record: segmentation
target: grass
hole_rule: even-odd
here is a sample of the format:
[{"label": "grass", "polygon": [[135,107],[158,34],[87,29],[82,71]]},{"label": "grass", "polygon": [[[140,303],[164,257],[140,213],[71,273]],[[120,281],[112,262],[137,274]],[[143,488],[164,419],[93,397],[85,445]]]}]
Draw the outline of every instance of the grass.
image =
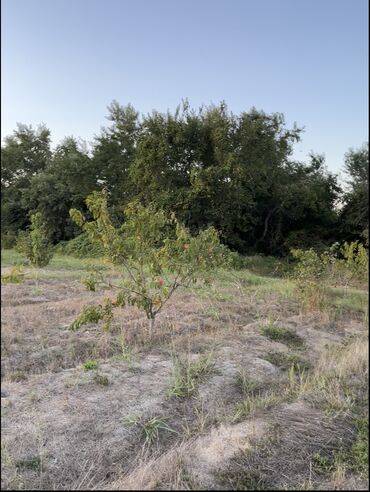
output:
[{"label": "grass", "polygon": [[[59,339],[59,320],[68,321],[77,308],[68,297],[69,282],[62,282],[61,300],[47,304],[27,303],[30,297],[27,285],[8,286],[4,289],[10,302],[5,311],[9,328],[6,357],[10,364],[6,379],[20,382],[13,385],[14,399],[4,398],[4,403],[15,401],[14,406],[7,409],[11,434],[8,439],[17,458],[33,455],[29,451],[17,449],[17,426],[12,422],[28,416],[16,405],[22,401],[23,381],[33,371],[26,364],[37,349],[37,355],[46,350],[50,361],[66,355],[73,341],[78,339],[68,375],[80,378],[64,380],[69,394],[90,395],[92,390],[100,411],[105,412],[104,405],[109,405],[108,392],[119,392],[125,402],[126,414],[157,411],[146,406],[152,400],[166,406],[166,417],[151,414],[126,422],[137,429],[125,430],[129,435],[131,456],[141,456],[142,447],[160,443],[162,448],[153,450],[153,459],[159,451],[166,457],[169,447],[174,456],[163,465],[163,475],[157,489],[167,488],[178,479],[177,468],[170,472],[169,463],[176,463],[178,448],[170,437],[179,431],[184,442],[191,448],[195,439],[216,439],[218,426],[246,420],[251,424],[255,419],[282,426],[285,418],[285,403],[293,403],[289,423],[294,427],[294,416],[298,421],[296,434],[287,428],[287,438],[301,446],[307,457],[313,459],[313,475],[297,473],[294,489],[294,470],[287,473],[286,490],[315,488],[318,482],[320,459],[313,454],[321,455],[322,475],[320,479],[339,484],[346,474],[355,474],[355,479],[367,476],[367,462],[368,444],[367,417],[363,415],[353,425],[353,417],[359,404],[365,400],[362,380],[365,375],[364,340],[356,340],[357,334],[344,346],[327,351],[315,366],[310,368],[310,351],[302,353],[303,341],[295,332],[279,326],[280,321],[266,325],[268,338],[286,344],[291,350],[266,352],[274,345],[260,336],[256,348],[253,344],[254,331],[242,330],[246,325],[255,321],[257,316],[262,330],[264,319],[282,320],[299,312],[294,298],[294,283],[262,268],[264,259],[258,259],[252,270],[219,270],[214,286],[191,290],[180,289],[168,310],[158,323],[158,343],[149,347],[140,316],[129,306],[108,335],[96,341],[94,332]],[[224,472],[228,464],[223,458],[219,464],[227,487],[240,490],[265,490],[285,483],[283,478],[276,479],[273,473],[286,473],[279,465],[301,463],[294,450],[286,456],[286,443],[276,452],[276,462],[266,461],[266,468],[259,455],[251,468],[242,467],[234,477]],[[197,392],[208,384],[207,378],[215,371],[211,347],[225,346],[225,364],[231,362],[250,369],[248,362],[253,357],[263,358],[286,371],[270,371],[262,365],[258,368],[269,381],[267,386],[254,381],[254,373],[241,369],[232,382],[228,373],[225,369],[225,396],[219,394],[218,377],[216,392],[209,384],[204,401]],[[96,465],[97,473],[104,477],[110,457],[109,447],[118,445],[108,421],[98,438],[94,430],[100,416],[92,409],[92,430],[83,444],[76,441],[74,457],[86,452],[86,458]],[[74,279],[80,277],[92,264],[87,260],[57,255],[48,267],[39,271],[40,279]],[[362,290],[335,288],[331,294],[332,305],[352,319],[354,312],[365,312],[368,295]],[[335,444],[333,453],[316,445],[323,438],[313,423],[330,424],[338,417],[346,423],[342,430],[339,424],[338,436],[343,436],[343,446]],[[17,469],[26,489],[31,490],[36,480],[49,484],[49,455],[45,457],[42,475],[36,476],[37,462],[20,463]],[[42,375],[46,373],[41,356],[33,362],[42,374],[37,378],[30,377],[26,386],[38,390],[46,382]],[[43,411],[43,390],[33,394],[27,391],[27,408],[35,404]],[[173,379],[168,383],[169,355],[167,348],[170,342],[183,357],[173,355]],[[40,282],[39,286],[28,285],[33,296],[46,295],[51,282]],[[198,469],[201,463],[188,463],[191,452],[185,451],[184,475]],[[110,407],[111,422],[118,422],[122,415],[119,404],[118,409]],[[92,450],[97,448],[108,457],[102,465],[96,461]],[[146,365],[148,353],[166,362],[162,365]],[[101,357],[105,365],[118,361],[106,376],[100,373]],[[191,339],[193,353],[206,355],[197,359],[186,352],[186,342]],[[57,457],[64,448],[57,439],[51,453]],[[327,332],[329,344],[331,339],[339,340],[344,333]],[[151,472],[154,482],[161,476],[156,462]],[[18,257],[5,251],[9,266]],[[20,304],[13,307],[13,292],[19,293]],[[56,399],[49,402],[46,413],[61,402]],[[74,461],[66,461],[65,470],[73,470]],[[121,366],[127,375],[121,379],[117,374]],[[326,330],[327,322],[320,322],[317,330]],[[300,422],[301,413],[301,405],[308,418]],[[126,456],[123,439],[122,449],[116,450],[122,456]],[[125,391],[130,385],[137,385],[135,392]],[[165,392],[174,399],[162,402]],[[210,300],[209,305],[198,300],[203,296]],[[139,379],[128,371],[141,371]],[[250,454],[257,443],[252,436]],[[135,355],[135,367],[123,362],[129,362]],[[56,346],[61,350],[55,355],[50,349]],[[138,462],[131,465],[134,471],[142,465]],[[72,432],[66,420],[65,434]],[[147,456],[143,451],[143,466],[147,465]],[[64,404],[71,406],[75,403],[72,398]],[[143,481],[145,487],[152,486],[147,479]],[[359,329],[359,323],[354,323],[353,332]],[[55,289],[59,295],[59,283],[55,281]],[[56,372],[64,368],[55,364]],[[280,304],[281,297],[289,302]],[[12,471],[6,471],[10,480]],[[123,457],[122,466],[128,465]],[[234,398],[241,400],[236,406]],[[298,433],[300,424],[304,432]]]},{"label": "grass", "polygon": [[13,249],[1,250],[1,263],[2,267],[7,267],[15,265],[23,265],[32,269],[24,278],[33,278],[36,274],[39,279],[44,278],[53,278],[57,279],[72,278],[79,278],[83,272],[89,270],[89,268],[94,267],[102,270],[106,270],[110,268],[109,264],[102,259],[87,258],[81,259],[75,257],[58,254],[54,255],[47,267],[33,270],[26,258]]},{"label": "grass", "polygon": [[181,398],[189,396],[195,393],[200,383],[201,382],[214,371],[213,353],[211,351],[207,356],[203,356],[198,360],[194,362],[190,361],[189,357],[184,360],[179,359],[178,357],[174,357],[173,381],[168,391],[168,395],[171,397],[177,397]]},{"label": "grass", "polygon": [[1,277],[1,284],[4,285],[8,283],[12,283],[17,284],[23,283],[24,279],[25,279],[23,269],[24,268],[20,265],[15,265],[8,274],[2,274]]},{"label": "grass", "polygon": [[42,467],[42,462],[40,457],[38,456],[34,456],[29,458],[18,460],[15,464],[16,468],[26,470],[32,470],[40,472]]},{"label": "grass", "polygon": [[283,393],[279,394],[272,392],[263,394],[261,393],[253,394],[237,404],[232,420],[235,422],[243,418],[250,416],[254,414],[258,411],[268,409],[280,403],[286,399],[286,394]]},{"label": "grass", "polygon": [[289,369],[293,365],[298,366],[305,369],[309,369],[312,365],[310,363],[302,359],[299,355],[292,353],[280,352],[276,352],[272,351],[268,353],[262,358],[278,367],[284,369]]},{"label": "grass", "polygon": [[267,337],[271,340],[283,343],[289,347],[299,348],[303,348],[304,344],[304,340],[295,332],[291,330],[277,326],[275,323],[270,323],[262,328],[262,334]]},{"label": "grass", "polygon": [[224,490],[259,491],[269,490],[269,489],[262,476],[258,468],[254,470],[244,470],[243,468],[239,468],[239,470],[235,473],[225,472],[221,472],[217,473],[217,480],[221,483],[219,484],[228,488]]},{"label": "grass", "polygon": [[359,313],[368,314],[368,300],[369,302],[368,292],[359,289],[329,288],[328,291],[328,296],[331,306],[339,311],[343,311],[351,313]]},{"label": "grass", "polygon": [[122,421],[123,423],[130,426],[136,426],[140,428],[145,439],[145,445],[151,446],[153,444],[158,441],[162,432],[167,432],[176,433],[176,431],[167,425],[166,420],[168,420],[164,417],[153,416],[147,419],[141,417],[128,417]]},{"label": "grass", "polygon": [[109,381],[108,376],[97,373],[94,376],[94,380],[97,384],[105,386],[107,386],[109,385]]},{"label": "grass", "polygon": [[369,421],[367,416],[355,420],[356,434],[356,439],[354,443],[348,451],[346,455],[346,460],[349,464],[349,468],[355,473],[357,473],[367,478],[369,474],[369,465],[368,461],[369,453]]},{"label": "grass", "polygon": [[369,454],[368,442],[369,440],[369,426],[368,417],[355,420],[356,438],[353,444],[349,447],[340,449],[329,454],[320,453],[320,452],[314,454],[311,459],[315,471],[322,474],[330,477],[332,481],[336,482],[339,478],[344,479],[348,472],[354,473],[363,478],[368,478],[369,472],[368,458]]},{"label": "grass", "polygon": [[98,368],[98,362],[94,360],[87,360],[83,365],[84,370],[86,371],[96,369]]},{"label": "grass", "polygon": [[14,382],[18,382],[25,381],[28,379],[27,375],[24,371],[18,370],[14,370],[16,371],[11,372],[9,377],[10,381]]},{"label": "grass", "polygon": [[251,380],[250,378],[244,370],[241,370],[236,374],[235,379],[235,383],[236,385],[244,395],[255,395],[260,389],[259,384],[255,381]]}]

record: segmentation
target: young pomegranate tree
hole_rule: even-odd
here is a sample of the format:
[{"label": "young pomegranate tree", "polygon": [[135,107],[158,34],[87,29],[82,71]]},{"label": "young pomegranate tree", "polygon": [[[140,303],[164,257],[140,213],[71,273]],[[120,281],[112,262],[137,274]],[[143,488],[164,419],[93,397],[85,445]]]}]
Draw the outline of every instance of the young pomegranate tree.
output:
[{"label": "young pomegranate tree", "polygon": [[180,287],[188,287],[199,282],[210,282],[212,270],[227,263],[227,249],[220,243],[217,231],[212,226],[193,237],[172,213],[169,217],[163,210],[158,210],[152,205],[145,207],[135,200],[124,208],[124,223],[117,229],[113,224],[108,211],[106,191],[93,193],[87,197],[86,202],[94,220],[88,221],[76,208],[70,211],[71,217],[88,235],[94,241],[98,241],[103,247],[107,256],[121,273],[120,280],[115,283],[104,277],[102,273],[97,271],[91,273],[84,282],[88,289],[94,291],[99,287],[115,291],[114,298],[106,298],[103,304],[85,306],[80,315],[71,325],[71,329],[78,329],[81,325],[91,322],[105,321],[105,325],[108,329],[113,317],[113,309],[127,304],[136,306],[144,311],[149,321],[149,330],[151,334],[157,316],[173,293]]}]

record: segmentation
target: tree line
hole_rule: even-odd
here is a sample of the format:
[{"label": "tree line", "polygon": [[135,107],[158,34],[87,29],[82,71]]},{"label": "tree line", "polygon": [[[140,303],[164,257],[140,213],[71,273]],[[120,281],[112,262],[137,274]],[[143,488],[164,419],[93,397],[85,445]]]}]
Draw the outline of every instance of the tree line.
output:
[{"label": "tree line", "polygon": [[294,145],[301,140],[302,129],[295,126],[288,128],[281,113],[267,114],[254,108],[247,112],[232,114],[224,103],[192,109],[186,100],[173,112],[140,115],[132,105],[123,106],[114,100],[108,107],[109,125],[101,130],[90,147],[73,137],[67,137],[52,151],[50,130],[43,126],[36,128],[19,123],[12,135],[5,137],[1,150],[2,172],[1,182],[2,234],[15,235],[29,227],[31,214],[41,213],[53,244],[71,239],[81,232],[68,214],[72,207],[89,213],[84,200],[94,191],[106,190],[110,213],[117,225],[122,219],[122,208],[133,200],[171,212],[194,233],[212,225],[218,230],[223,243],[241,253],[285,254],[292,247],[322,247],[337,241],[360,241],[368,245],[368,143],[357,149],[351,149],[344,155],[344,168],[347,178],[345,186],[340,184],[337,176],[327,170],[323,156],[312,153],[305,163],[292,158]]}]

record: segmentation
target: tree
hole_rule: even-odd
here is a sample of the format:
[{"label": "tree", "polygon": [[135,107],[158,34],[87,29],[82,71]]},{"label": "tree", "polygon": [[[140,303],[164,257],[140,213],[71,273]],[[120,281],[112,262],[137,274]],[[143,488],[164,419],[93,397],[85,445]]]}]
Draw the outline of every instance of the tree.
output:
[{"label": "tree", "polygon": [[5,137],[4,144],[1,149],[1,161],[2,165],[1,182],[2,232],[11,231],[15,232],[20,229],[25,229],[29,224],[28,212],[30,210],[28,202],[24,198],[32,177],[44,169],[49,162],[51,157],[50,142],[50,132],[45,126],[41,125],[35,130],[30,126],[22,124],[18,124],[17,128],[13,133],[13,135]]},{"label": "tree", "polygon": [[143,206],[136,200],[125,207],[125,222],[118,228],[114,227],[107,208],[107,192],[95,192],[86,199],[87,206],[93,217],[93,221],[87,221],[81,213],[75,209],[70,212],[74,221],[83,228],[92,240],[97,241],[103,246],[109,259],[122,270],[122,275],[120,284],[114,284],[109,280],[105,279],[97,272],[86,279],[86,286],[91,290],[95,290],[99,284],[117,291],[116,299],[107,299],[104,305],[85,307],[80,316],[71,326],[75,329],[88,322],[97,322],[102,319],[109,325],[111,321],[113,308],[127,304],[135,305],[144,311],[149,321],[151,333],[157,315],[162,309],[174,292],[180,287],[187,287],[202,280],[209,281],[212,270],[226,262],[226,252],[219,242],[218,235],[214,228],[209,228],[192,237],[187,229],[177,221],[174,215],[170,216],[153,205]]},{"label": "tree", "polygon": [[344,204],[341,215],[342,231],[346,239],[353,240],[361,240],[368,245],[369,211],[369,197],[368,193],[369,179],[369,150],[368,143],[367,143],[357,150],[351,149],[345,154],[345,171],[350,178],[348,182],[349,188],[347,192],[344,196]]},{"label": "tree", "polygon": [[77,235],[79,230],[70,218],[69,213],[70,208],[75,207],[84,208],[84,201],[86,196],[98,188],[94,163],[82,145],[73,137],[66,137],[56,148],[50,161],[46,167],[31,179],[29,189],[24,192],[24,198],[33,212],[41,212],[43,216],[51,238],[55,242],[71,239]]},{"label": "tree", "polygon": [[93,162],[96,173],[97,182],[106,188],[109,192],[110,209],[114,216],[114,219],[118,218],[119,212],[116,207],[129,202],[132,197],[132,183],[129,177],[129,171],[135,157],[137,141],[141,131],[141,126],[139,120],[139,114],[132,105],[123,106],[114,100],[108,107],[109,114],[107,118],[113,124],[107,128],[103,128],[101,134],[95,137],[95,142],[93,150]]}]

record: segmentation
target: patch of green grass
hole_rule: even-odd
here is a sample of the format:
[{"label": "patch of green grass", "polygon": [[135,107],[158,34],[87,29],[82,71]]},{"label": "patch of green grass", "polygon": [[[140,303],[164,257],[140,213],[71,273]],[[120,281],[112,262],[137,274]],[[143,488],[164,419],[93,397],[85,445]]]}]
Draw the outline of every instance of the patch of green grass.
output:
[{"label": "patch of green grass", "polygon": [[165,417],[161,417],[153,416],[147,419],[145,419],[140,416],[138,417],[128,417],[124,419],[123,423],[130,426],[136,426],[140,427],[145,438],[145,444],[149,446],[158,441],[161,433],[165,431],[167,432],[178,433],[167,425]]},{"label": "patch of green grass", "polygon": [[298,355],[293,353],[277,352],[273,352],[273,351],[266,354],[263,358],[278,367],[284,369],[289,369],[292,365],[301,367],[303,369],[307,369],[311,368],[311,364],[303,359]]},{"label": "patch of green grass", "polygon": [[295,332],[291,330],[284,328],[280,327],[273,323],[269,323],[269,324],[262,328],[262,334],[270,339],[270,340],[280,342],[290,347],[299,348],[303,348],[304,344],[304,340]]},{"label": "patch of green grass", "polygon": [[368,477],[369,471],[368,456],[369,458],[369,422],[368,417],[364,418],[360,418],[355,420],[356,433],[356,440],[346,454],[346,461],[349,465],[351,470],[354,472]]},{"label": "patch of green grass", "polygon": [[331,305],[338,311],[341,312],[345,311],[351,313],[362,313],[366,314],[368,311],[368,292],[362,290],[354,289],[332,288],[328,290],[328,294]]},{"label": "patch of green grass", "polygon": [[240,467],[237,471],[229,472],[231,471],[222,472],[218,472],[216,475],[217,481],[223,486],[228,488],[225,490],[260,491],[269,490],[269,488],[265,482],[258,467],[254,470],[245,470]]},{"label": "patch of green grass", "polygon": [[285,396],[286,395],[279,395],[274,393],[270,393],[264,394],[259,393],[248,397],[243,401],[237,404],[233,418],[234,422],[242,418],[253,414],[259,410],[268,409],[282,402]]},{"label": "patch of green grass", "polygon": [[368,443],[369,439],[369,426],[368,417],[364,418],[354,420],[356,431],[356,441],[347,449],[342,448],[329,454],[317,453],[314,454],[311,459],[313,466],[317,473],[334,476],[340,470],[346,470],[362,477],[367,478],[369,473],[368,457],[369,453]]},{"label": "patch of green grass", "polygon": [[86,371],[96,369],[98,368],[98,364],[97,361],[93,360],[87,360],[83,365],[84,370]]},{"label": "patch of green grass", "polygon": [[184,360],[174,357],[173,381],[168,392],[169,397],[186,397],[195,393],[200,382],[201,382],[214,371],[213,352],[193,362],[188,359]]},{"label": "patch of green grass", "polygon": [[206,314],[210,316],[213,320],[218,321],[220,320],[220,311],[218,310],[212,305],[213,306],[209,306],[206,310]]},{"label": "patch of green grass", "polygon": [[20,370],[17,370],[10,373],[9,377],[10,381],[15,382],[19,382],[24,381],[28,379],[26,374],[25,372]]},{"label": "patch of green grass", "polygon": [[94,381],[98,384],[105,386],[109,385],[109,381],[108,376],[97,373],[94,376]]},{"label": "patch of green grass", "polygon": [[15,463],[16,468],[26,470],[32,470],[40,472],[42,467],[42,462],[40,457],[38,456],[34,456],[32,457],[19,460]]},{"label": "patch of green grass", "polygon": [[24,264],[28,263],[28,260],[23,256],[17,252],[13,249],[9,249],[5,250],[1,250],[1,262],[2,266],[10,266],[14,264]]},{"label": "patch of green grass", "polygon": [[244,395],[252,395],[250,396],[256,395],[259,391],[260,390],[259,385],[256,381],[251,380],[245,371],[242,370],[237,373],[235,377],[235,383],[236,385]]},{"label": "patch of green grass", "polygon": [[[55,254],[46,268],[40,269],[40,277],[48,276],[51,277],[57,273],[62,274],[65,276],[71,276],[78,275],[92,267],[102,270],[107,270],[110,266],[102,259],[86,258],[82,259],[70,256]],[[13,249],[1,251],[1,262],[2,266],[10,266],[16,264],[21,264],[28,265],[29,263],[25,257]]]}]

